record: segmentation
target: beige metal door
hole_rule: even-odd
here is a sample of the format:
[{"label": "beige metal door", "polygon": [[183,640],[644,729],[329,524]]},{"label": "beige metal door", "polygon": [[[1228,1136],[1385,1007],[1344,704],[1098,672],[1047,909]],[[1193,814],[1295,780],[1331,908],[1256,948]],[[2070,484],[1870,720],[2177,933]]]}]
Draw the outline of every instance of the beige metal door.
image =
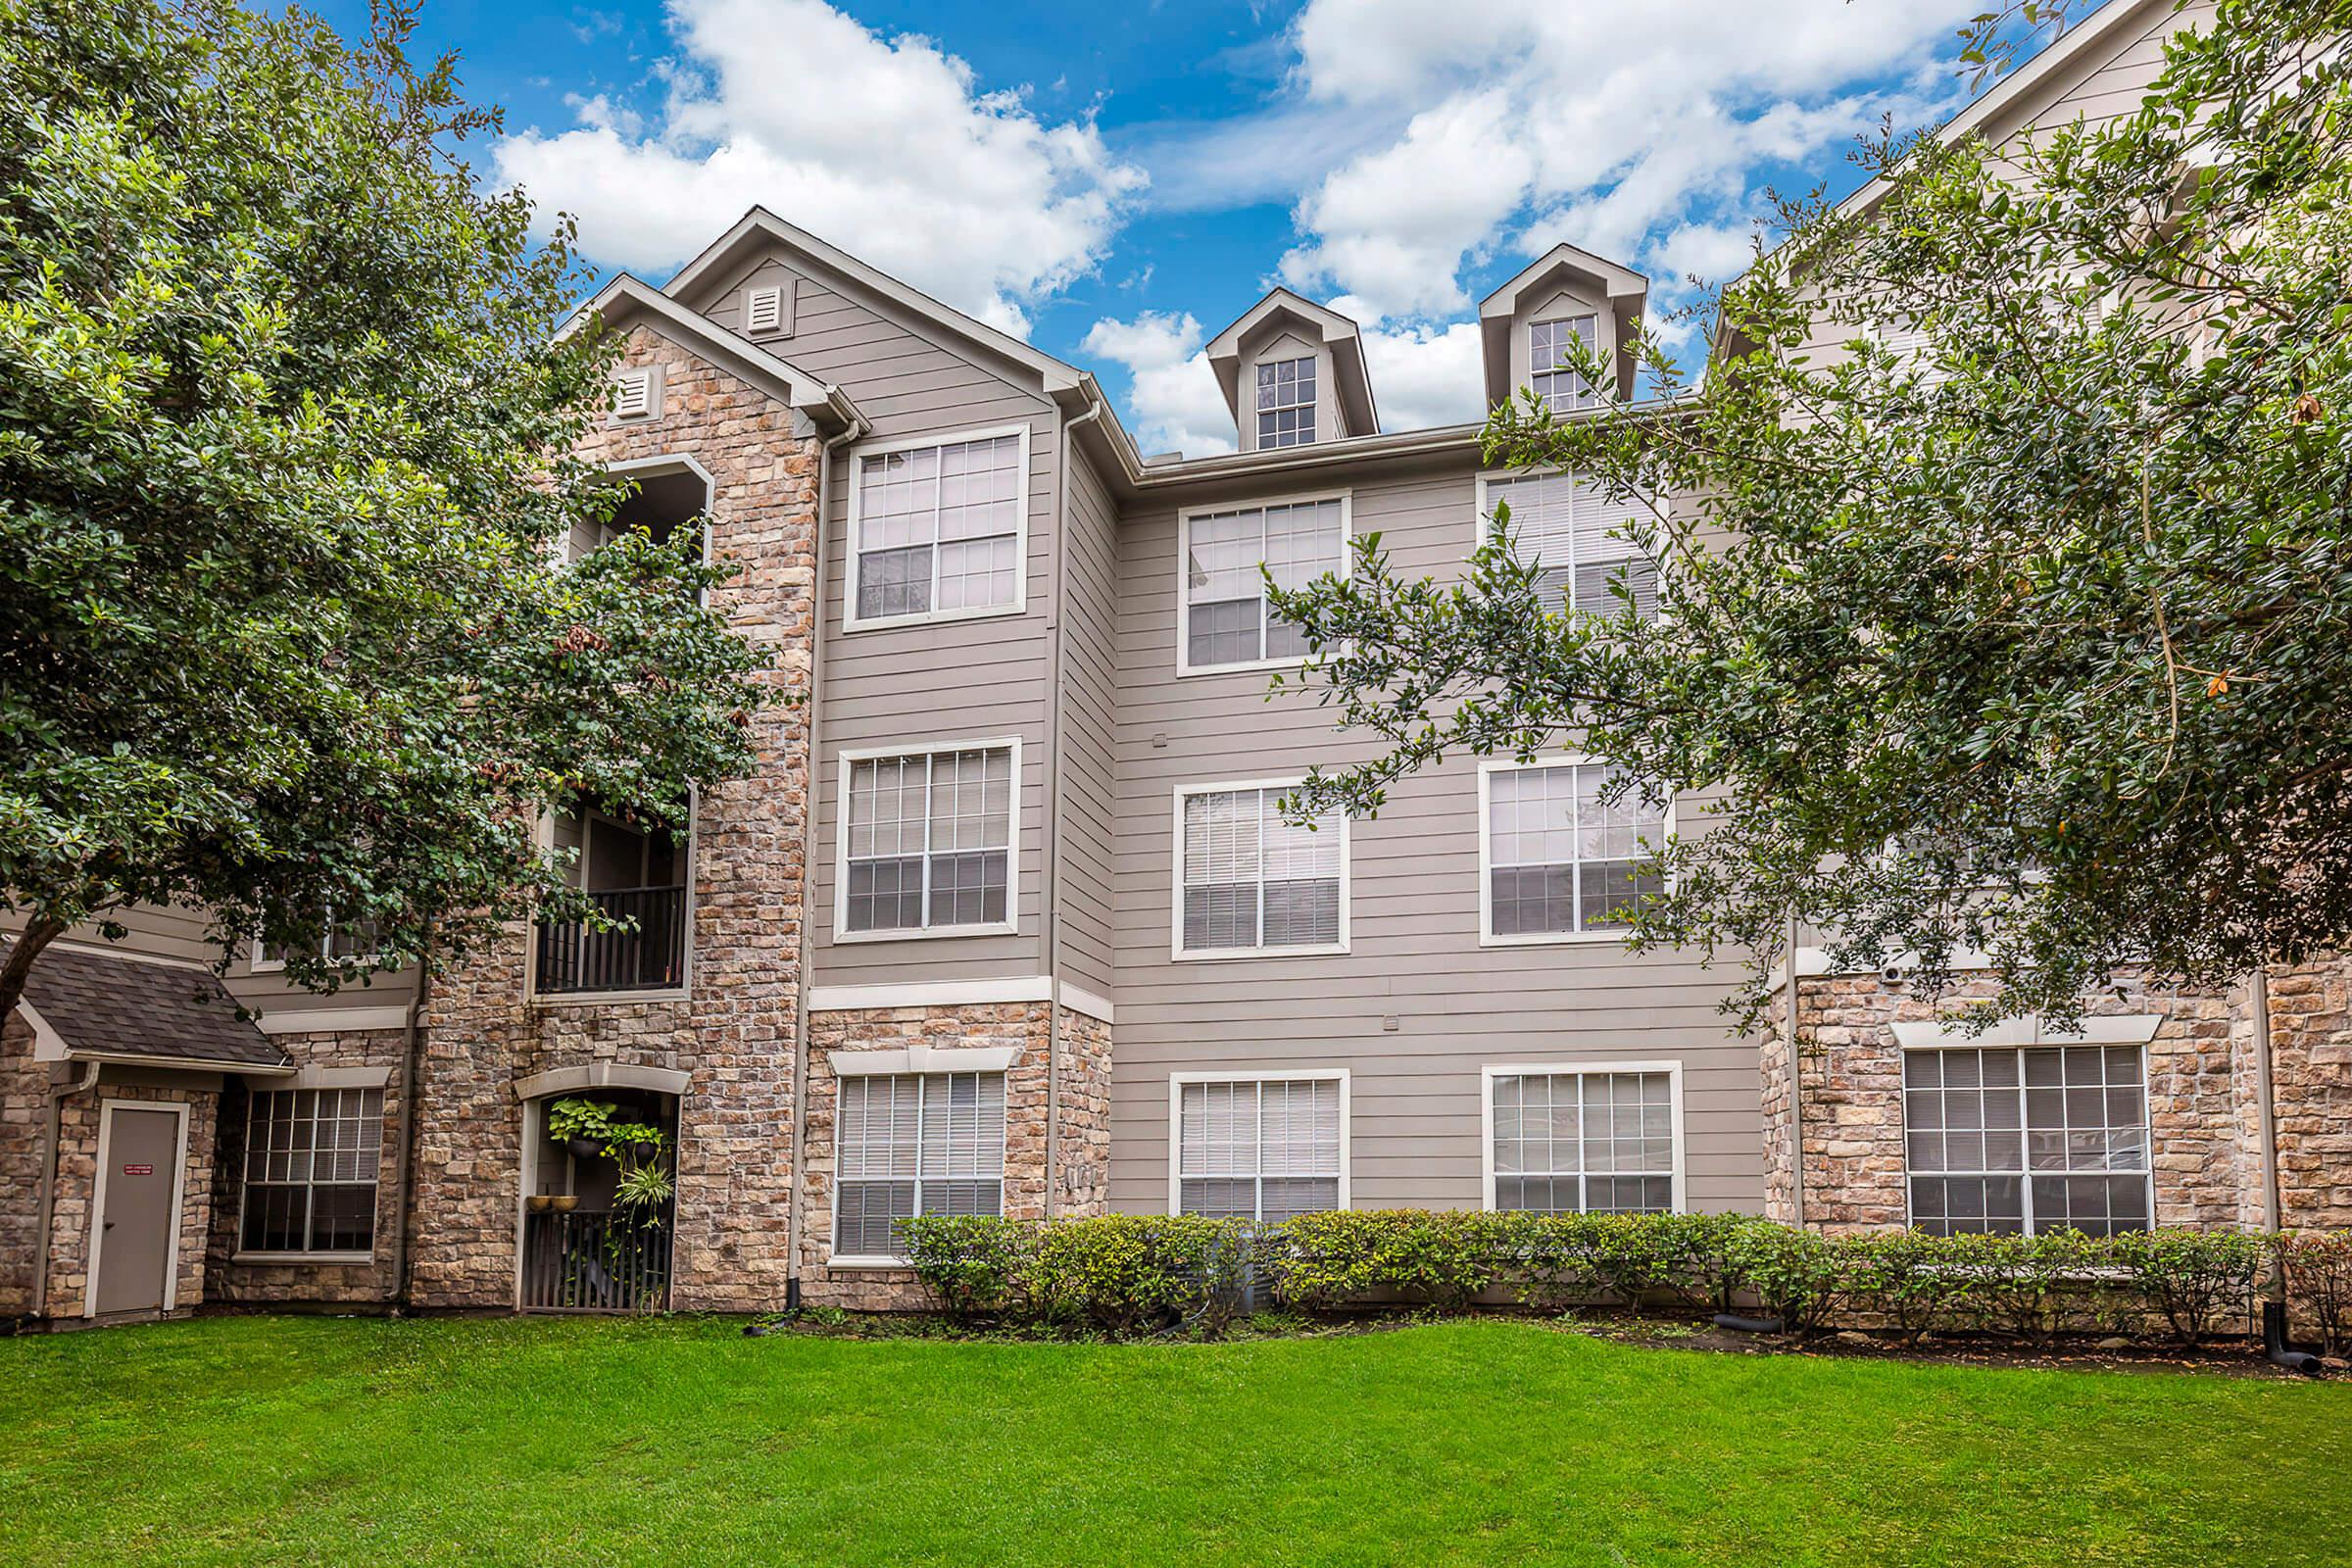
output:
[{"label": "beige metal door", "polygon": [[107,1152],[101,1176],[104,1191],[95,1308],[101,1313],[161,1310],[165,1302],[179,1174],[177,1159],[178,1115],[173,1111],[108,1107]]}]

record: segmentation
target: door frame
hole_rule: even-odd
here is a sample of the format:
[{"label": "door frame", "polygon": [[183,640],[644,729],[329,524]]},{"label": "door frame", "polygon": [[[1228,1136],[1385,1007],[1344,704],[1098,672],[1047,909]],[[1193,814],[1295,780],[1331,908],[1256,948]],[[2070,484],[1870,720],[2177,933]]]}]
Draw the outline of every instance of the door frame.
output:
[{"label": "door frame", "polygon": [[104,1220],[111,1163],[111,1138],[114,1113],[119,1109],[167,1112],[176,1116],[172,1178],[172,1196],[166,1253],[166,1268],[161,1310],[167,1313],[175,1309],[181,1222],[185,1197],[190,1106],[187,1102],[108,1098],[100,1101],[95,1181],[89,1230],[89,1261],[81,1316],[96,1318],[103,1254]]}]

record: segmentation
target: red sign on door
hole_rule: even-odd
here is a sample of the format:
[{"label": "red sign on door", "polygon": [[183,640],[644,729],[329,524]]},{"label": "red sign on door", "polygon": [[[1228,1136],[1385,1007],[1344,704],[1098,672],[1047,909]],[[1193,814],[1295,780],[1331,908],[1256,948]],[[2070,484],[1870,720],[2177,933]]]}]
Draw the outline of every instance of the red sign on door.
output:
[{"label": "red sign on door", "polygon": [[126,1163],[122,1168],[122,1173],[126,1176],[152,1176],[154,1172],[154,1165],[147,1163]]}]

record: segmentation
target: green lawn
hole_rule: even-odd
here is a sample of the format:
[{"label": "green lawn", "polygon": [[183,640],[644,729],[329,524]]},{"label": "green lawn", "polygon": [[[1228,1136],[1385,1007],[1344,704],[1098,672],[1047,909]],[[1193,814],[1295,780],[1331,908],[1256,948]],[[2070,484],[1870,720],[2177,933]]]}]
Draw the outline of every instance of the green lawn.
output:
[{"label": "green lawn", "polygon": [[2352,1387],[2166,1373],[2019,1371],[1621,1347],[1520,1322],[1471,1321],[1364,1336],[1215,1346],[1048,1346],[742,1337],[735,1323],[690,1321],[220,1319],[0,1343],[0,1562],[16,1563],[1222,1563],[1925,1564],[2352,1563]]}]

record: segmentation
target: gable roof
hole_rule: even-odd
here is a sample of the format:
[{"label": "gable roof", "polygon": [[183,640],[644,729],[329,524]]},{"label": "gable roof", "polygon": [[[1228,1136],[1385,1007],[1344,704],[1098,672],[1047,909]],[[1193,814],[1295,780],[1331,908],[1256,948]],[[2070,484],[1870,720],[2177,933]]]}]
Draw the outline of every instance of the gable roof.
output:
[{"label": "gable roof", "polygon": [[1604,258],[1565,242],[1558,243],[1486,297],[1480,304],[1479,317],[1489,407],[1507,402],[1512,394],[1510,326],[1531,296],[1556,278],[1574,278],[1601,297],[1616,321],[1618,398],[1631,398],[1635,368],[1630,346],[1631,328],[1643,311],[1647,288],[1647,277]]},{"label": "gable roof", "polygon": [[291,1069],[290,1059],[236,1004],[210,970],[152,958],[104,953],[61,944],[46,950],[28,973],[21,1008],[35,1032],[35,1057],[75,1060],[108,1060],[278,1074]]},{"label": "gable roof", "polygon": [[1208,342],[1204,352],[1238,425],[1241,416],[1240,368],[1244,342],[1276,320],[1293,321],[1331,354],[1342,410],[1351,434],[1370,435],[1380,430],[1377,410],[1363,356],[1360,332],[1355,320],[1278,285]]},{"label": "gable roof", "polygon": [[800,367],[765,350],[629,274],[621,272],[560,328],[559,336],[567,336],[594,319],[612,331],[625,331],[640,321],[651,321],[662,334],[692,349],[808,416],[819,429],[830,432],[861,425],[864,419],[844,391]]},{"label": "gable roof", "polygon": [[664,291],[673,301],[689,296],[698,284],[726,270],[764,243],[780,245],[973,346],[1039,375],[1042,390],[1053,395],[1078,392],[1083,371],[925,294],[763,208],[756,205],[727,231],[672,275]]}]

